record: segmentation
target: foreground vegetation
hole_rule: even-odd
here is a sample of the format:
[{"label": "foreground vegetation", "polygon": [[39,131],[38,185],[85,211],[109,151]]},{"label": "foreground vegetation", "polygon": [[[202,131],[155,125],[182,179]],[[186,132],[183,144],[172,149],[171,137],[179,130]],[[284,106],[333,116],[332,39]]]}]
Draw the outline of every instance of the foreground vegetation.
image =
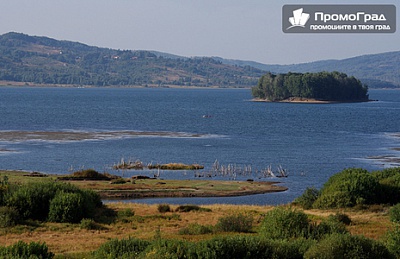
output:
[{"label": "foreground vegetation", "polygon": [[265,99],[271,101],[281,101],[290,98],[297,98],[295,97],[310,99],[333,101],[368,101],[368,88],[357,79],[353,77],[348,77],[346,74],[337,72],[321,72],[317,73],[292,73],[273,75],[275,74],[268,73],[262,76],[259,81],[257,86],[252,88],[252,93],[255,98]]},{"label": "foreground vegetation", "polygon": [[[0,227],[0,243],[6,246],[0,248],[0,257],[11,258],[77,258],[400,258],[400,207],[399,203],[400,191],[399,184],[400,168],[392,168],[370,173],[362,169],[346,169],[330,178],[321,190],[309,189],[291,205],[273,207],[269,206],[256,206],[212,205],[206,206],[161,204],[157,205],[112,203],[106,205],[99,203],[92,192],[82,190],[65,183],[53,182],[23,184],[17,187],[3,178],[0,185],[1,197],[0,222],[9,222]],[[68,215],[76,215],[75,210],[68,211],[60,209],[87,199],[82,204],[81,211],[91,212],[78,219]],[[48,205],[40,217],[33,213],[39,196],[42,204]],[[390,197],[383,195],[390,190]],[[58,188],[54,195],[53,186]],[[29,198],[34,194],[38,195],[33,199]],[[58,218],[51,215],[63,215]]]}]

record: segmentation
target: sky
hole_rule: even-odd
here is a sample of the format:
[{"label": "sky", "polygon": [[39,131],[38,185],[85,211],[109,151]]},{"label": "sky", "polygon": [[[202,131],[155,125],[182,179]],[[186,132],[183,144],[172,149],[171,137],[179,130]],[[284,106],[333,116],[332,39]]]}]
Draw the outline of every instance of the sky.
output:
[{"label": "sky", "polygon": [[[34,35],[79,42],[89,45],[124,50],[154,50],[188,57],[197,56],[218,56],[224,58],[256,61],[267,64],[295,64],[330,59],[342,59],[361,55],[400,50],[400,33],[386,34],[290,34],[282,32],[282,6],[286,4],[336,4],[340,2],[326,0],[293,2],[278,0],[66,0],[0,0],[0,35],[11,31]],[[342,4],[397,4],[397,28],[399,28],[399,0],[388,2],[365,0],[349,0]]]}]

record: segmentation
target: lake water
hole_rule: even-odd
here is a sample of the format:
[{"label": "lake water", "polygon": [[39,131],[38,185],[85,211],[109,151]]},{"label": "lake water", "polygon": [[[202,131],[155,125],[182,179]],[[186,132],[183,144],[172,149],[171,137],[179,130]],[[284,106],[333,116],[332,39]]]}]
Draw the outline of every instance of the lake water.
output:
[{"label": "lake water", "polygon": [[[313,186],[319,188],[333,174],[349,167],[361,167],[372,171],[399,165],[393,161],[386,161],[367,158],[382,156],[400,157],[400,90],[370,90],[370,98],[380,101],[364,103],[314,104],[268,103],[251,102],[250,90],[218,89],[153,89],[99,88],[32,88],[0,87],[0,168],[64,174],[83,168],[94,168],[101,172],[105,171],[126,176],[138,174],[153,176],[158,171],[116,171],[111,168],[124,157],[125,161],[138,159],[146,163],[162,163],[179,162],[191,164],[198,163],[207,167],[201,172],[209,172],[216,159],[220,165],[242,167],[251,166],[253,172],[262,170],[270,166],[274,171],[280,165],[290,173],[288,178],[261,178],[260,174],[236,176],[235,181],[248,179],[278,181],[289,188],[287,192],[240,197],[220,198],[187,198],[134,200],[135,202],[158,203],[165,202],[179,204],[187,203],[200,204],[228,203],[233,204],[278,204],[291,202],[307,188]],[[193,171],[160,171],[160,179],[197,179]],[[233,176],[218,176],[213,179],[233,180]]]}]

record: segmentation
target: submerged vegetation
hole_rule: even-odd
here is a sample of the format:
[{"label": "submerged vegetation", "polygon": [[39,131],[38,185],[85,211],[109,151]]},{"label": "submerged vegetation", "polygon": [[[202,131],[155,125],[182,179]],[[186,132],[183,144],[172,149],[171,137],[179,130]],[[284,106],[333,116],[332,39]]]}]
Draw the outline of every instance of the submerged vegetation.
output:
[{"label": "submerged vegetation", "polygon": [[368,87],[364,85],[357,79],[353,77],[348,77],[346,74],[338,72],[320,72],[318,73],[294,73],[280,74],[276,75],[271,73],[267,73],[260,78],[258,85],[252,88],[252,93],[255,98],[265,99],[271,101],[280,101],[292,98],[300,98],[330,101],[368,101]]}]

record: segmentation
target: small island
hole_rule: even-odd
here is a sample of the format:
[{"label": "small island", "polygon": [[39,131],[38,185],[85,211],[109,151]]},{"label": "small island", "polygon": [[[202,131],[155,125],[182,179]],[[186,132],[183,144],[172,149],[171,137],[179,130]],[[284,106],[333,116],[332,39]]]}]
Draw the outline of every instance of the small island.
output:
[{"label": "small island", "polygon": [[258,85],[252,88],[252,94],[256,101],[284,102],[319,103],[344,102],[362,102],[369,101],[368,86],[361,83],[361,81],[352,76],[350,77],[343,73],[336,72],[300,73],[275,74],[269,73],[262,76],[259,80]]}]

